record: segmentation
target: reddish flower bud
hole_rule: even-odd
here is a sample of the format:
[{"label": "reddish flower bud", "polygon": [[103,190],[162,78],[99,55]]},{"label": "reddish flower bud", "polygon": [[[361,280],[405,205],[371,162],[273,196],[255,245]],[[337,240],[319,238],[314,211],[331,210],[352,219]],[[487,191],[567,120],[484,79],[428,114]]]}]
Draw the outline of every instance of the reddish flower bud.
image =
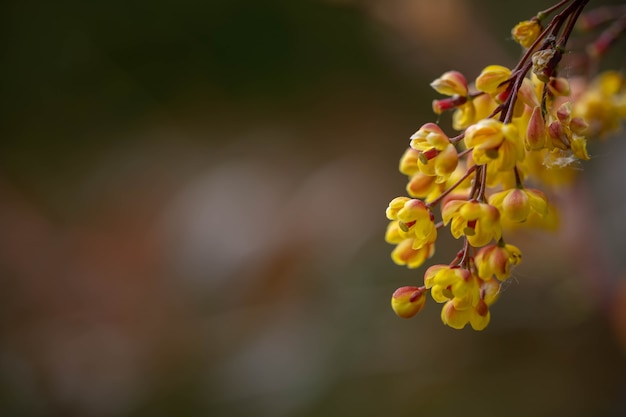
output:
[{"label": "reddish flower bud", "polygon": [[440,94],[451,96],[457,95],[462,96],[468,96],[468,88],[466,79],[459,71],[448,71],[429,85]]},{"label": "reddish flower bud", "polygon": [[400,318],[410,318],[414,316],[422,310],[426,301],[425,293],[426,291],[424,287],[405,286],[397,289],[392,295],[391,304],[393,310]]},{"label": "reddish flower bud", "polygon": [[547,85],[550,92],[555,96],[570,96],[570,88],[569,83],[566,78],[560,77],[551,77]]},{"label": "reddish flower bud", "polygon": [[526,139],[525,144],[527,149],[534,150],[541,149],[545,147],[546,137],[546,131],[545,122],[541,113],[539,106],[534,107],[534,108],[529,121],[526,134]]},{"label": "reddish flower bud", "polygon": [[551,140],[552,145],[560,149],[565,150],[570,149],[570,141],[563,125],[560,121],[554,121],[549,125],[548,130],[548,134]]}]

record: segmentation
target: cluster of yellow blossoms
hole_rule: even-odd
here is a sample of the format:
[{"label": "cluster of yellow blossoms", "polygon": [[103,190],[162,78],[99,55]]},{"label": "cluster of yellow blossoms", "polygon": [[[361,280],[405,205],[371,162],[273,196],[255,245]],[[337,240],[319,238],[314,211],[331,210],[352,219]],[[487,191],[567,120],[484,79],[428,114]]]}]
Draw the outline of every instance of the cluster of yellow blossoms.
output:
[{"label": "cluster of yellow blossoms", "polygon": [[[516,67],[512,69],[497,65],[486,66],[471,87],[462,73],[455,71],[447,72],[431,83],[432,88],[446,97],[432,102],[436,115],[453,109],[452,128],[459,133],[450,137],[435,123],[426,123],[410,137],[410,145],[400,160],[399,169],[408,179],[407,196],[394,198],[389,204],[385,215],[390,220],[384,240],[395,246],[391,255],[394,263],[416,269],[433,255],[439,229],[448,226],[453,237],[463,241],[462,248],[449,265],[433,265],[425,271],[424,285],[400,287],[392,296],[391,304],[398,317],[411,318],[425,306],[427,289],[436,302],[444,303],[441,314],[443,323],[458,330],[469,324],[476,330],[483,330],[490,321],[490,306],[498,297],[501,283],[510,277],[511,269],[522,261],[521,249],[504,241],[503,231],[513,225],[538,225],[551,228],[556,226],[556,212],[542,191],[532,188],[527,184],[548,184],[560,181],[559,176],[573,161],[590,159],[586,149],[587,137],[599,137],[618,129],[626,116],[626,80],[619,72],[605,72],[578,92],[573,91],[568,80],[557,75],[557,70],[567,39],[587,0],[564,0],[529,20],[519,23],[512,31],[513,38],[524,47],[525,54]],[[540,22],[556,10],[560,12],[543,28]]]}]

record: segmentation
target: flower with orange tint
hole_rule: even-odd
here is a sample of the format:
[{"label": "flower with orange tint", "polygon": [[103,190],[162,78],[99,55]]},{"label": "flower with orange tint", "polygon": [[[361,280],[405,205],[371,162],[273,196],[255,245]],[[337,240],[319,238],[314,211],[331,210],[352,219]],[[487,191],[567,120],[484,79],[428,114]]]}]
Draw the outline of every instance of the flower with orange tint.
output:
[{"label": "flower with orange tint", "polygon": [[512,170],[517,162],[523,161],[525,154],[524,144],[514,124],[505,124],[497,120],[491,119],[483,119],[478,122],[468,127],[466,130],[464,139],[466,147],[473,149],[472,158],[477,165],[487,164],[488,163],[497,171]]},{"label": "flower with orange tint", "polygon": [[424,287],[405,286],[397,289],[392,295],[391,304],[393,310],[400,318],[410,318],[414,316],[422,310],[426,302],[425,289]]},{"label": "flower with orange tint", "polygon": [[541,32],[542,28],[538,20],[536,19],[531,19],[519,23],[513,28],[511,32],[513,39],[525,48],[529,48],[535,41]]},{"label": "flower with orange tint", "polygon": [[481,73],[477,78],[475,82],[476,88],[480,91],[484,92],[493,96],[495,96],[502,92],[506,89],[507,85],[506,81],[511,77],[511,70],[503,66],[497,65],[489,65],[483,69]]},{"label": "flower with orange tint", "polygon": [[463,74],[457,71],[448,71],[440,77],[433,81],[430,85],[434,90],[441,94],[449,96],[459,95],[460,96],[468,96],[468,85],[466,79]]},{"label": "flower with orange tint", "polygon": [[471,245],[477,247],[483,246],[487,244],[492,240],[500,240],[502,231],[500,221],[500,213],[496,207],[486,203],[481,203],[476,200],[465,201],[463,200],[453,200],[446,203],[442,210],[444,225],[451,223],[450,229],[453,236],[457,239],[462,236],[466,237]]},{"label": "flower with orange tint", "polygon": [[548,203],[545,194],[539,190],[523,188],[513,188],[493,194],[489,199],[489,203],[499,209],[503,217],[514,222],[522,222],[526,221],[531,213],[536,213],[542,217],[546,215],[548,210]]},{"label": "flower with orange tint", "polygon": [[516,246],[499,241],[499,243],[486,246],[480,249],[475,258],[475,263],[478,275],[481,279],[486,280],[494,276],[499,280],[502,281],[508,278],[511,272],[511,267],[518,265],[521,261],[522,255],[520,250]]},{"label": "flower with orange tint", "polygon": [[391,253],[392,260],[398,265],[407,267],[410,269],[414,269],[419,267],[429,258],[435,253],[435,246],[433,242],[420,242],[421,246],[415,245],[415,239],[411,238],[407,238],[398,243]]},{"label": "flower with orange tint", "polygon": [[427,123],[411,136],[410,147],[419,151],[417,164],[419,171],[427,175],[437,177],[436,182],[440,183],[445,181],[456,168],[458,161],[458,154],[456,149],[446,134],[435,123]]}]

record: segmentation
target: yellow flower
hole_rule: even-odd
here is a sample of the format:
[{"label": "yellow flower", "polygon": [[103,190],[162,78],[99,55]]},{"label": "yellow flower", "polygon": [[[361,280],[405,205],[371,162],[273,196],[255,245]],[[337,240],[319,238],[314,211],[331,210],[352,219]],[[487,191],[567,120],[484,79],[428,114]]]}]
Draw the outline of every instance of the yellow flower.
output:
[{"label": "yellow flower", "polygon": [[397,289],[393,294],[391,300],[391,305],[394,312],[401,318],[410,318],[414,316],[422,310],[426,301],[425,291],[424,287],[405,286]]},{"label": "yellow flower", "polygon": [[511,267],[517,265],[521,262],[522,255],[520,250],[515,246],[510,244],[498,243],[481,248],[475,258],[475,262],[477,269],[478,276],[483,280],[487,280],[494,276],[501,281],[507,279],[510,275]]},{"label": "yellow flower", "polygon": [[488,306],[493,304],[498,298],[500,294],[501,282],[495,278],[489,278],[485,280],[481,280],[480,285],[481,296]]},{"label": "yellow flower", "polygon": [[554,119],[547,127],[547,136],[550,140],[552,146],[565,151],[570,151],[574,157],[579,159],[588,160],[589,156],[586,149],[586,138],[583,136],[588,129],[588,125],[581,117],[572,117],[572,107],[570,102],[566,102],[561,105],[551,117]]},{"label": "yellow flower", "polygon": [[518,23],[512,30],[512,35],[515,41],[517,42],[525,48],[529,48],[534,42],[542,31],[541,25],[537,19],[532,19]]},{"label": "yellow flower", "polygon": [[427,175],[419,172],[410,177],[406,187],[407,193],[412,197],[424,199],[427,201],[431,201],[443,192],[442,184],[435,183],[436,177]]},{"label": "yellow flower", "polygon": [[[411,197],[423,199],[426,203],[431,202],[442,194],[442,192],[451,186],[457,183],[465,173],[467,169],[464,163],[462,164],[458,164],[456,168],[447,178],[445,182],[435,182],[438,178],[434,176],[430,176],[419,172],[414,175],[410,178],[406,188],[407,192]],[[467,179],[457,186],[456,191],[462,191],[467,190],[471,185],[471,175]]]},{"label": "yellow flower", "polygon": [[439,93],[444,95],[451,96],[457,95],[462,96],[468,96],[468,86],[465,77],[459,71],[448,71],[429,85]]},{"label": "yellow flower", "polygon": [[431,289],[431,295],[436,302],[440,303],[452,300],[456,309],[466,309],[475,305],[480,295],[478,286],[475,278],[468,269],[457,267],[452,267],[444,265],[434,265],[427,270],[424,277],[424,281],[426,289]]},{"label": "yellow flower", "polygon": [[386,217],[390,220],[397,220],[397,215],[398,211],[404,207],[405,203],[411,199],[407,197],[395,197],[389,204],[386,210]]},{"label": "yellow flower", "polygon": [[410,137],[411,141],[410,144],[411,148],[415,149],[422,152],[429,151],[433,149],[439,151],[443,151],[450,143],[448,136],[443,132],[439,126],[434,123],[426,123]]},{"label": "yellow flower", "polygon": [[520,188],[513,188],[493,194],[489,199],[489,203],[499,209],[505,219],[515,222],[522,222],[526,221],[531,213],[536,213],[541,217],[546,216],[548,209],[547,197],[539,190]]},{"label": "yellow flower", "polygon": [[589,125],[589,134],[593,136],[603,137],[620,129],[621,124],[626,115],[626,80],[623,75],[616,71],[606,71],[596,78],[575,103],[573,113],[577,116],[582,117]]},{"label": "yellow flower", "polygon": [[416,239],[408,238],[409,239],[402,240],[394,249],[391,254],[391,258],[397,265],[406,266],[410,269],[418,268],[429,258],[435,253],[435,247],[434,243],[426,243],[416,249],[414,244]]},{"label": "yellow flower", "polygon": [[419,172],[418,163],[419,151],[411,148],[407,148],[400,160],[399,165],[399,171],[403,174],[408,176],[412,176]]},{"label": "yellow flower", "polygon": [[499,171],[510,170],[514,168],[517,162],[523,161],[525,154],[524,145],[519,135],[516,127],[512,124],[503,124],[502,122],[492,119],[483,119],[467,128],[464,139],[465,144],[468,149],[473,148],[472,160],[478,165],[490,163],[492,169]]},{"label": "yellow flower", "polygon": [[456,308],[453,301],[449,301],[442,307],[441,318],[443,323],[455,329],[462,329],[469,323],[473,329],[479,331],[486,328],[490,321],[490,312],[487,303],[483,300],[479,300],[476,306],[468,309],[460,309]]},{"label": "yellow flower", "polygon": [[418,247],[423,242],[431,242],[436,240],[437,233],[433,215],[429,208],[420,199],[410,199],[404,203],[403,207],[397,211],[396,218],[399,222],[399,227],[408,233],[412,237],[416,239],[415,246]]},{"label": "yellow flower", "polygon": [[385,235],[385,240],[389,243],[396,245],[391,254],[392,260],[399,265],[405,265],[409,268],[417,268],[435,253],[434,243],[437,237],[437,229],[434,223],[434,217],[431,212],[421,200],[404,197],[397,197],[390,202],[386,212],[387,216],[391,221],[388,226]]},{"label": "yellow flower", "polygon": [[427,175],[437,177],[436,182],[439,183],[445,182],[452,172],[456,169],[458,162],[458,153],[454,145],[450,143],[448,136],[434,123],[427,123],[411,136],[411,148],[419,151],[417,165],[419,171]]},{"label": "yellow flower", "polygon": [[490,65],[483,69],[481,73],[477,78],[475,82],[476,88],[480,91],[490,94],[491,96],[495,96],[505,90],[507,86],[505,82],[511,77],[511,72],[507,67],[496,65]]},{"label": "yellow flower", "polygon": [[441,316],[443,323],[456,329],[461,329],[469,323],[474,330],[483,330],[488,324],[490,320],[489,305],[496,301],[499,293],[500,285],[497,280],[490,278],[483,280],[472,274],[469,270],[459,267],[451,267],[447,265],[434,265],[426,271],[424,280],[426,289],[431,289],[431,295],[436,302],[445,303],[441,312]]},{"label": "yellow flower", "polygon": [[443,323],[455,329],[462,329],[469,323],[472,314],[472,310],[468,309],[460,310],[454,307],[453,301],[448,301],[443,307],[441,313],[441,318]]},{"label": "yellow flower", "polygon": [[586,144],[587,142],[585,138],[580,136],[574,135],[571,141],[571,150],[573,155],[577,158],[583,160],[588,160],[590,159],[589,155],[587,151]]},{"label": "yellow flower", "polygon": [[465,103],[457,107],[453,114],[453,118],[452,121],[453,125],[453,129],[460,131],[466,128],[476,121],[476,109],[473,100],[470,100]]},{"label": "yellow flower", "polygon": [[396,220],[389,222],[385,234],[385,242],[392,244],[398,244],[407,239],[409,239],[409,233],[402,230],[399,226],[399,222]]},{"label": "yellow flower", "polygon": [[470,322],[471,327],[475,330],[478,331],[484,330],[490,322],[490,313],[489,308],[486,302],[481,299],[475,307],[471,309]]},{"label": "yellow flower", "polygon": [[465,235],[471,245],[477,247],[483,246],[489,243],[492,239],[498,241],[501,236],[500,214],[497,208],[491,205],[473,200],[468,201],[458,200],[453,200],[448,202],[443,206],[442,213],[443,220],[445,225],[451,222],[451,232],[455,239]]}]

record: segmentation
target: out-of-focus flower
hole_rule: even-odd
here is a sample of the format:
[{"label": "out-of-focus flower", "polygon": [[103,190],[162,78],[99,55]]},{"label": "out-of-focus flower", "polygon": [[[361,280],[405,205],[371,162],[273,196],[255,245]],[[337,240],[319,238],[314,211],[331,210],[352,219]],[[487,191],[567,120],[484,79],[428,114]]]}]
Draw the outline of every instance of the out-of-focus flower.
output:
[{"label": "out-of-focus flower", "polygon": [[499,209],[503,217],[514,222],[522,222],[526,221],[531,213],[536,213],[541,217],[546,216],[548,207],[545,194],[538,190],[522,188],[512,188],[493,194],[489,199],[489,203]]},{"label": "out-of-focus flower", "polygon": [[535,41],[541,32],[542,29],[538,19],[529,19],[531,20],[526,20],[519,23],[513,28],[511,32],[513,39],[525,48],[529,48]]},{"label": "out-of-focus flower", "polygon": [[489,245],[481,248],[475,258],[475,262],[479,277],[485,281],[493,276],[502,281],[510,277],[511,267],[517,265],[521,262],[522,256],[521,251],[515,246],[501,241],[496,244]]}]

